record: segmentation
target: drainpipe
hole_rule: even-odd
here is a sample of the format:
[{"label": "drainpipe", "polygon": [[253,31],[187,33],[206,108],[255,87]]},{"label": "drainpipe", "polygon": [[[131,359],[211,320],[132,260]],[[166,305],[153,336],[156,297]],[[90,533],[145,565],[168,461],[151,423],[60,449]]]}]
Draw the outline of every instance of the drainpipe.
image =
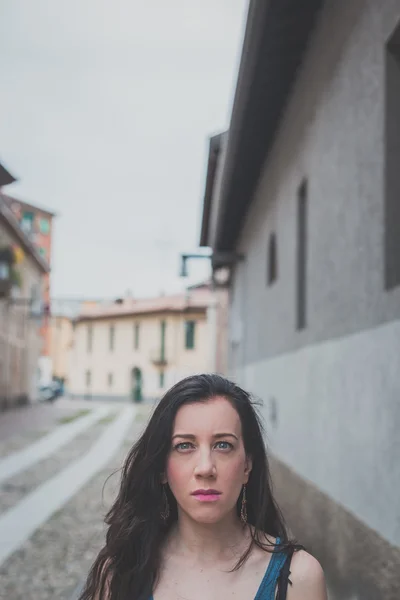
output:
[{"label": "drainpipe", "polygon": [[10,362],[11,349],[10,330],[10,304],[6,299],[5,304],[5,327],[4,331],[5,341],[5,376],[4,395],[5,407],[3,408],[8,408],[8,405],[10,397]]},{"label": "drainpipe", "polygon": [[210,299],[208,309],[207,311],[208,315],[209,331],[210,335],[209,364],[209,371],[214,373],[217,371],[218,337],[218,328],[217,317],[218,303],[216,291],[216,287],[214,281],[212,280]]}]

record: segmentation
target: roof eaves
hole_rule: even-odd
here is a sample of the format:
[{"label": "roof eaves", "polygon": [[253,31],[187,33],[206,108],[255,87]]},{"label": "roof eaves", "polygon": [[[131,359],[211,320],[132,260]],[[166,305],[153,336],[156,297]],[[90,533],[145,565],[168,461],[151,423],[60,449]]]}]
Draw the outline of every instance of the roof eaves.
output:
[{"label": "roof eaves", "polygon": [[18,180],[1,164],[0,165],[0,187],[13,183]]},{"label": "roof eaves", "polygon": [[76,322],[82,322],[104,320],[114,320],[124,318],[137,317],[149,315],[166,314],[184,314],[198,312],[206,312],[207,306],[199,305],[193,306],[189,305],[178,308],[171,308],[137,311],[131,311],[116,313],[101,313],[89,315],[80,315],[75,318]]},{"label": "roof eaves", "polygon": [[203,202],[203,209],[200,239],[200,247],[207,247],[209,244],[209,230],[213,196],[219,157],[221,149],[222,134],[219,134],[209,139],[209,147],[206,177],[205,190]]},{"label": "roof eaves", "polygon": [[[278,0],[250,0],[249,9],[229,131],[226,155],[224,160],[216,231],[212,249],[223,253],[233,251],[242,227],[246,213],[253,199],[255,186],[283,115],[284,108],[291,91],[319,10],[324,5],[324,0]],[[212,208],[207,207],[208,215],[212,214]]]},{"label": "roof eaves", "polygon": [[9,194],[2,194],[5,199],[6,203],[10,206],[14,203],[18,203],[24,208],[29,209],[40,212],[50,217],[56,217],[57,213],[54,212],[40,206],[32,204],[26,201],[16,197]]}]

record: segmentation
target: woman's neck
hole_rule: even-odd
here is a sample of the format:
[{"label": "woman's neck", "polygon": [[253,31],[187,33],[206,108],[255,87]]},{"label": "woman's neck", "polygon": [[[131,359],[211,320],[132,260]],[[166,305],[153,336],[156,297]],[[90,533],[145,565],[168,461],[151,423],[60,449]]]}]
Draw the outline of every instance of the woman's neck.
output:
[{"label": "woman's neck", "polygon": [[248,528],[244,528],[234,514],[222,522],[210,524],[199,523],[192,520],[186,515],[180,514],[176,526],[172,531],[168,543],[168,551],[175,555],[183,555],[199,563],[224,562],[239,558],[247,548],[251,540],[251,536]]}]

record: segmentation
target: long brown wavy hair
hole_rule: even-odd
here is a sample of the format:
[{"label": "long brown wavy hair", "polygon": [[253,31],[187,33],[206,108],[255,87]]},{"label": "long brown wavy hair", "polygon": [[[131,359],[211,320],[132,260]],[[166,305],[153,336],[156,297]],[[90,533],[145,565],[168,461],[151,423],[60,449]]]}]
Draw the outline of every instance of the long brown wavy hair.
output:
[{"label": "long brown wavy hair", "polygon": [[[174,419],[180,407],[188,403],[203,402],[217,396],[225,397],[231,402],[240,417],[245,450],[247,455],[252,457],[252,468],[247,487],[247,509],[252,538],[249,546],[234,568],[238,569],[244,564],[254,545],[273,553],[273,547],[265,542],[265,534],[280,538],[280,545],[277,550],[293,551],[301,547],[293,541],[289,540],[283,517],[273,497],[271,481],[262,425],[250,395],[234,383],[219,375],[203,374],[189,377],[174,385],[164,396],[155,409],[145,430],[129,452],[122,469],[120,489],[117,497],[105,520],[108,527],[105,544],[94,562],[79,600],[149,600],[158,578],[164,541],[178,517],[177,504],[171,492],[167,489],[170,512],[167,522],[160,517],[164,505],[161,479],[170,450]],[[237,506],[237,513],[240,517],[241,500],[239,496]]]}]

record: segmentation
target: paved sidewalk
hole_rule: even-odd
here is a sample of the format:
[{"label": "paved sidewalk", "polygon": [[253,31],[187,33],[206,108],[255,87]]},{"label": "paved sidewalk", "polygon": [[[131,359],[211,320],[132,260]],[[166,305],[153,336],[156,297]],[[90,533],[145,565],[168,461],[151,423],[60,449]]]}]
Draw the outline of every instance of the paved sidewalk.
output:
[{"label": "paved sidewalk", "polygon": [[93,477],[62,507],[58,510],[40,527],[33,534],[29,539],[0,566],[0,600],[69,600],[77,585],[84,580],[96,555],[104,544],[105,527],[104,516],[114,501],[119,489],[120,479],[120,469],[130,449],[145,425],[146,418],[134,421],[128,428],[126,438],[113,458]]},{"label": "paved sidewalk", "polygon": [[52,477],[64,469],[70,464],[83,456],[90,448],[105,430],[108,425],[116,418],[118,412],[115,412],[104,419],[96,423],[88,429],[81,433],[70,442],[63,446],[46,458],[33,465],[32,467],[17,474],[0,485],[0,516],[24,499],[25,496],[33,491]]},{"label": "paved sidewalk", "polygon": [[12,508],[0,516],[0,564],[6,560],[41,526],[58,510],[65,504],[98,472],[103,469],[118,451],[131,427],[136,414],[135,406],[126,406],[119,415],[106,429],[91,447],[88,452],[38,487]]},{"label": "paved sidewalk", "polygon": [[48,403],[33,403],[26,406],[8,410],[4,412],[0,412],[0,441],[4,441],[16,435],[23,434],[27,432],[47,432],[58,425],[59,419],[68,416],[81,409],[87,408],[91,409],[97,407],[112,404],[108,403],[93,402],[86,400],[71,400],[67,398],[60,398],[52,404]]},{"label": "paved sidewalk", "polygon": [[42,437],[36,442],[17,452],[10,454],[0,461],[0,483],[31,467],[33,465],[48,457],[71,441],[77,436],[102,418],[106,417],[110,412],[110,408],[103,406],[90,411],[87,415],[78,418],[57,428],[50,433]]}]

